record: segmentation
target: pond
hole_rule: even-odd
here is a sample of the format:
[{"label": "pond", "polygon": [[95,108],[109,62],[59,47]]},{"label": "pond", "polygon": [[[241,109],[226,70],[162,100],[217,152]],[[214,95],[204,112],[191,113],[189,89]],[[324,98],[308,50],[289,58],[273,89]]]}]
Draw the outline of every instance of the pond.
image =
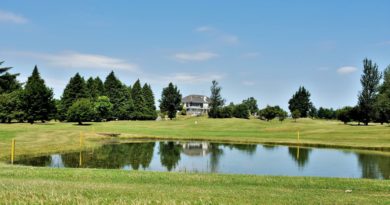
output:
[{"label": "pond", "polygon": [[164,141],[152,142],[148,141],[118,144],[106,144],[96,149],[74,153],[58,154],[36,157],[24,157],[15,162],[15,164],[62,168],[66,167],[79,168],[94,168],[136,170],[191,172],[222,173],[291,176],[310,176],[356,178],[390,179],[390,156],[376,152],[315,148],[280,146],[253,144],[228,144],[193,141],[195,142]]}]

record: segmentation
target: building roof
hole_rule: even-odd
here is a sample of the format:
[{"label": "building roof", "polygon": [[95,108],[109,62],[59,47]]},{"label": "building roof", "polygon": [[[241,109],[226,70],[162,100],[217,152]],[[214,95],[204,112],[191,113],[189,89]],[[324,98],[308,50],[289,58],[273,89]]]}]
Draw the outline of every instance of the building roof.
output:
[{"label": "building roof", "polygon": [[210,101],[209,97],[202,95],[189,95],[185,97],[182,100],[183,103],[191,103],[189,102],[198,103],[209,103]]}]

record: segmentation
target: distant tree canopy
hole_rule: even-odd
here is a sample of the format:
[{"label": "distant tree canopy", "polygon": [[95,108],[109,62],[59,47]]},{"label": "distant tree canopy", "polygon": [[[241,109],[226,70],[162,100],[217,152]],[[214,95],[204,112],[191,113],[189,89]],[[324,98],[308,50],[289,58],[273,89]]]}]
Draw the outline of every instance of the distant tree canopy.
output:
[{"label": "distant tree canopy", "polygon": [[302,85],[299,89],[292,97],[289,101],[289,109],[291,113],[297,110],[300,114],[300,117],[307,117],[309,112],[312,107],[312,103],[310,100],[310,94],[308,90],[306,90]]},{"label": "distant tree canopy", "polygon": [[169,83],[168,87],[164,88],[161,95],[160,106],[160,111],[167,114],[170,119],[172,119],[176,117],[177,111],[181,111],[181,102],[182,96],[180,93],[179,89],[171,83]]},{"label": "distant tree canopy", "polygon": [[320,107],[317,112],[317,117],[320,119],[328,119],[326,120],[336,119],[336,111],[331,108],[326,108]]},{"label": "distant tree canopy", "polygon": [[82,99],[80,99],[76,100],[68,110],[67,116],[67,120],[70,122],[76,122],[80,125],[84,122],[92,121],[95,119],[95,115],[96,113],[94,108],[94,104],[92,103],[90,99],[86,98]]},{"label": "distant tree canopy", "polygon": [[257,101],[254,97],[251,97],[245,100],[243,100],[242,104],[244,104],[248,107],[250,114],[254,115],[258,112],[258,108]]},{"label": "distant tree canopy", "polygon": [[287,116],[287,112],[283,110],[283,109],[278,106],[271,106],[267,105],[267,107],[259,111],[259,117],[260,119],[264,119],[268,121],[272,120],[277,117],[278,117],[280,121],[283,121]]},{"label": "distant tree canopy", "polygon": [[222,97],[221,94],[222,86],[221,88],[216,80],[212,80],[212,85],[210,89],[211,91],[210,102],[209,107],[210,105],[210,111],[209,109],[208,116],[211,118],[217,118],[221,116],[220,113],[225,101]]}]

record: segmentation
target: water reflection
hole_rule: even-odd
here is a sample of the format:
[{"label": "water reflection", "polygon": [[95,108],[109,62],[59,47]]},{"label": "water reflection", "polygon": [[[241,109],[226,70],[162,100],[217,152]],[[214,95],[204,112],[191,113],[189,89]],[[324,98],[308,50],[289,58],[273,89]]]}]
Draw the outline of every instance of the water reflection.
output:
[{"label": "water reflection", "polygon": [[267,145],[229,144],[202,142],[179,142],[167,141],[165,142],[151,142],[116,144],[107,144],[93,150],[62,154],[53,154],[48,156],[34,157],[25,157],[15,162],[19,164],[63,168],[61,167],[104,168],[115,169],[173,171],[193,171],[227,173],[256,174],[302,176],[348,177],[386,179],[390,179],[390,156],[373,153],[362,153],[332,149],[324,149]]},{"label": "water reflection", "polygon": [[311,152],[311,150],[310,148],[294,147],[289,147],[288,150],[288,152],[293,160],[297,163],[299,167],[303,168],[309,161],[309,156]]}]

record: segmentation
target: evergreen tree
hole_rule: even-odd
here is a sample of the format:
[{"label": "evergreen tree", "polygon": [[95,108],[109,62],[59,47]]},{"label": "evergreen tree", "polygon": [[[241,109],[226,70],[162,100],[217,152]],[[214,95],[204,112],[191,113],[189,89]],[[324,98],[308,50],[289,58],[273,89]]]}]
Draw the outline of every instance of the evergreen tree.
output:
[{"label": "evergreen tree", "polygon": [[59,104],[57,107],[59,120],[65,120],[67,116],[67,113],[69,108],[76,100],[84,98],[88,98],[89,96],[84,78],[79,75],[81,74],[77,73],[76,73],[74,77],[70,78],[70,79],[64,90]]},{"label": "evergreen tree", "polygon": [[91,99],[91,100],[95,101],[100,95],[100,91],[98,89],[97,85],[95,81],[91,76],[87,81],[86,84],[87,93],[88,93]]},{"label": "evergreen tree", "polygon": [[104,85],[102,81],[99,77],[96,77],[94,80],[96,89],[98,96],[104,96],[105,92],[104,94]]},{"label": "evergreen tree", "polygon": [[34,123],[34,121],[39,120],[43,122],[50,119],[50,115],[51,116],[55,110],[55,106],[53,98],[53,94],[52,90],[46,87],[44,80],[40,76],[37,66],[36,65],[31,75],[28,79],[22,95],[22,108],[25,114],[26,118],[29,123]]},{"label": "evergreen tree", "polygon": [[251,97],[247,99],[242,102],[244,104],[246,104],[251,114],[254,115],[258,112],[257,100],[253,97]]},{"label": "evergreen tree", "polygon": [[291,113],[297,110],[300,112],[300,117],[307,117],[310,109],[312,106],[312,104],[310,100],[310,94],[302,85],[299,89],[292,97],[289,101],[289,109]]},{"label": "evergreen tree", "polygon": [[13,120],[17,120],[20,122],[24,121],[25,116],[21,106],[22,106],[21,99],[22,90],[18,90],[10,93],[6,93],[0,94],[0,122],[3,123],[9,123]]},{"label": "evergreen tree", "polygon": [[[19,74],[10,74],[8,71],[13,67],[0,67],[0,94],[5,93],[9,93],[19,89],[21,89],[21,85],[16,79]],[[0,62],[0,66],[5,62],[3,61],[4,62]],[[3,73],[5,74],[2,74]]]},{"label": "evergreen tree", "polygon": [[142,89],[142,92],[145,100],[146,114],[146,119],[150,120],[154,120],[157,118],[157,114],[156,110],[155,101],[154,95],[150,85],[149,85],[145,83]]},{"label": "evergreen tree", "polygon": [[121,81],[116,77],[113,71],[111,71],[111,73],[107,76],[105,81],[104,84],[104,88],[105,96],[107,96],[112,104],[113,105],[112,110],[113,117],[111,118],[123,119],[127,119],[130,114],[126,111],[131,97],[127,94],[129,94],[127,89],[125,85],[123,85]]},{"label": "evergreen tree", "polygon": [[208,114],[210,118],[218,118],[220,114],[222,106],[224,105],[225,100],[222,98],[221,93],[222,88],[219,86],[217,81],[213,80],[212,83],[212,85],[210,89],[211,90],[210,103],[210,110]]},{"label": "evergreen tree", "polygon": [[181,109],[181,102],[182,96],[179,91],[178,88],[171,83],[169,83],[168,87],[164,88],[162,92],[160,103],[160,111],[164,113],[166,112],[167,113],[169,118],[172,119],[176,117],[176,113]]},{"label": "evergreen tree", "polygon": [[133,100],[134,107],[133,118],[137,120],[144,120],[146,116],[147,112],[146,102],[145,101],[143,92],[139,78],[134,84],[132,87],[131,92],[131,96]]},{"label": "evergreen tree", "polygon": [[360,110],[360,114],[363,122],[366,126],[373,119],[375,114],[374,110],[374,106],[377,98],[381,76],[380,72],[378,71],[378,67],[376,63],[374,63],[370,60],[364,59],[363,63],[364,65],[363,74],[361,77],[362,91],[359,93],[358,104]]}]

